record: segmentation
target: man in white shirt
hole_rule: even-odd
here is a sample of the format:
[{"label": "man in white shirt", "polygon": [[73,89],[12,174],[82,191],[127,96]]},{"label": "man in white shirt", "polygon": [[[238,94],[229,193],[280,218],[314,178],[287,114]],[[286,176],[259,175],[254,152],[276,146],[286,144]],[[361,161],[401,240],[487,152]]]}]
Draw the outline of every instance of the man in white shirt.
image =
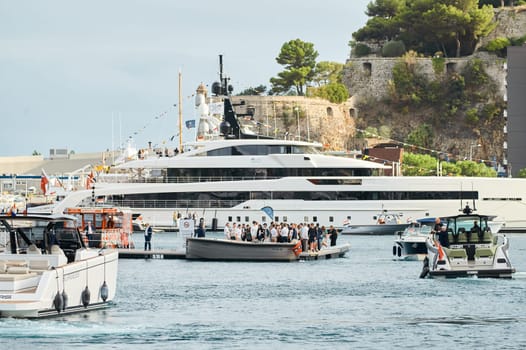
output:
[{"label": "man in white shirt", "polygon": [[225,239],[230,240],[231,238],[231,229],[230,224],[228,221],[225,225],[224,229],[224,233]]},{"label": "man in white shirt", "polygon": [[271,226],[270,233],[271,238],[271,242],[277,242],[278,237],[278,233],[277,228],[276,226],[272,224]]},{"label": "man in white shirt", "polygon": [[288,225],[284,223],[283,225],[282,223],[282,227],[280,235],[280,242],[283,243],[287,243],[289,239],[288,234],[289,236],[289,230]]}]

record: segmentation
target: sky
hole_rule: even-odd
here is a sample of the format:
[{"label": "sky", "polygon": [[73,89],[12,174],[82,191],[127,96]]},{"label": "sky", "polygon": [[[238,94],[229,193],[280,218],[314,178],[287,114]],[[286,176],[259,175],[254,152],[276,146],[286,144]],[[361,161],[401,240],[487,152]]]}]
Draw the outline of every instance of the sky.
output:
[{"label": "sky", "polygon": [[[159,0],[0,0],[0,156],[30,156],[35,150],[47,158],[51,148],[65,148],[76,153],[102,152],[107,149],[116,149],[131,137],[138,148],[146,147],[149,140],[154,145],[176,147],[179,139],[169,140],[178,130],[179,73],[182,78],[181,90],[184,121],[196,118],[193,94],[200,83],[210,86],[219,76],[219,54],[223,55],[224,73],[230,77],[235,93],[261,85],[271,87],[269,80],[284,69],[275,59],[284,43],[296,39],[312,43],[319,54],[318,61],[332,61],[344,63],[349,56],[352,33],[364,26],[367,20],[365,12],[369,0],[296,0],[264,1],[228,0],[219,1]],[[185,141],[192,138],[193,130],[182,130]]]}]

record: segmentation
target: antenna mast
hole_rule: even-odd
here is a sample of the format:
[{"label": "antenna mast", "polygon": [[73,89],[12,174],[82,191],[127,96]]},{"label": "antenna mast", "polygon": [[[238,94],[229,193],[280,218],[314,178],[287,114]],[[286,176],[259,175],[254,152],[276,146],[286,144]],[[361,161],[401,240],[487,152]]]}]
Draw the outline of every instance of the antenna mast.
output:
[{"label": "antenna mast", "polygon": [[182,116],[182,93],[181,89],[182,85],[182,74],[180,70],[179,71],[178,82],[179,88],[178,99],[179,123],[179,151],[181,152],[183,151],[182,144]]}]

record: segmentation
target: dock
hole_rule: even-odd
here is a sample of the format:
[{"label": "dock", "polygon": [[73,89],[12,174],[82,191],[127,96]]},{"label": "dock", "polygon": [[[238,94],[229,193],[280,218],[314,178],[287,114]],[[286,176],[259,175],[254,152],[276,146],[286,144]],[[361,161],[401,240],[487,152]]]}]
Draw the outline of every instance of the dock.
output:
[{"label": "dock", "polygon": [[165,249],[147,250],[133,249],[117,249],[119,253],[119,258],[124,259],[185,259],[185,251],[181,249]]},{"label": "dock", "polygon": [[319,260],[341,258],[350,250],[350,245],[346,244],[347,245],[342,245],[338,246],[325,248],[317,252],[303,252],[298,256],[299,260]]}]

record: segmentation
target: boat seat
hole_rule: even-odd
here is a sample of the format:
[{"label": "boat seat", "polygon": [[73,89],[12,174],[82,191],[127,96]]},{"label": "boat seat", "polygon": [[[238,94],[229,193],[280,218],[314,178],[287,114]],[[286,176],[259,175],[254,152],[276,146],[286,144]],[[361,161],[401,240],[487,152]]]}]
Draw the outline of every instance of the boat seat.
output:
[{"label": "boat seat", "polygon": [[50,250],[50,254],[55,255],[63,255],[65,256],[64,252],[60,247],[60,246],[55,244],[53,245],[52,245]]},{"label": "boat seat", "polygon": [[486,258],[493,257],[494,255],[494,251],[490,248],[476,248],[475,253],[475,257],[478,258]]},{"label": "boat seat", "polygon": [[50,266],[50,262],[46,259],[39,259],[37,260],[30,260],[29,263],[29,269],[32,270],[48,270]]},{"label": "boat seat", "polygon": [[465,250],[466,249],[451,249],[445,248],[447,249],[446,252],[447,256],[451,259],[462,258],[467,258],[467,254]]},{"label": "boat seat", "polygon": [[27,254],[31,254],[40,255],[42,254],[40,249],[34,244],[30,244],[27,249]]}]

